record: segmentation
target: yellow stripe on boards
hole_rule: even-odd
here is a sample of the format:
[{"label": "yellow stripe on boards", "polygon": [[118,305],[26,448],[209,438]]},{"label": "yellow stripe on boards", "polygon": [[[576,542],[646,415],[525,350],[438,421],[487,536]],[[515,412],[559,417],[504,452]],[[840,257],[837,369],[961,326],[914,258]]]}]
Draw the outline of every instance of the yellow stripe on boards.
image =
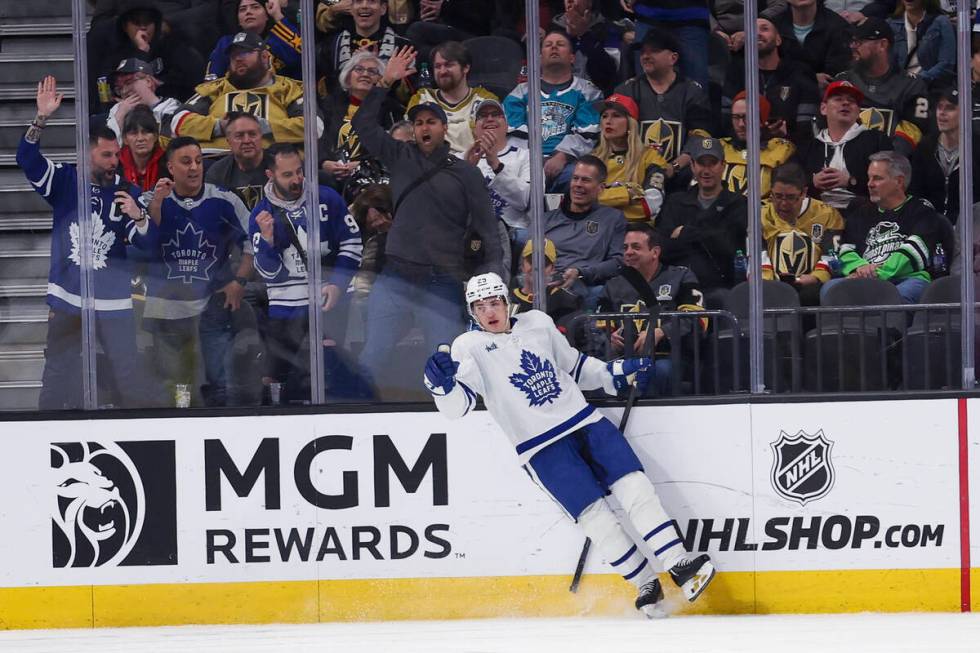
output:
[{"label": "yellow stripe on boards", "polygon": [[112,586],[97,586],[93,587],[94,623],[95,627],[150,626],[184,624],[289,623],[311,623],[317,621],[317,581],[312,581],[276,582],[171,584]]},{"label": "yellow stripe on boards", "polygon": [[868,611],[881,612],[960,612],[960,568],[951,569],[855,570],[791,572],[759,572],[756,590],[756,612],[761,614],[772,613],[835,613]]},{"label": "yellow stripe on boards", "polygon": [[[168,584],[30,588],[0,588],[0,629],[145,626],[192,624],[287,623],[563,616],[603,617],[637,615],[633,606],[636,591],[618,576],[586,574],[577,594],[568,593],[569,575],[468,578],[379,579],[270,582]],[[678,614],[713,614],[944,611],[960,611],[960,569],[931,570],[868,570],[749,572],[719,572],[709,589],[694,605],[686,602],[671,581],[662,576],[669,610]],[[980,607],[980,569],[973,569],[973,609]]]},{"label": "yellow stripe on boards", "polygon": [[971,611],[976,612],[980,612],[980,568],[971,568],[971,591],[970,595],[971,601]]},{"label": "yellow stripe on boards", "polygon": [[0,629],[77,628],[92,626],[92,586],[77,586],[75,587],[40,587],[0,588]]}]

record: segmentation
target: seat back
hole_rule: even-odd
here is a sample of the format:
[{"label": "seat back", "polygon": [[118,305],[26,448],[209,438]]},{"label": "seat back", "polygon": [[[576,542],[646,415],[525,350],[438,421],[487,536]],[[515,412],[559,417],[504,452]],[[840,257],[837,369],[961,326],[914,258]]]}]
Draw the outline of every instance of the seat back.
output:
[{"label": "seat back", "polygon": [[[910,332],[920,332],[926,330],[946,330],[948,325],[950,330],[960,331],[960,309],[952,310],[932,310],[919,312],[915,314]],[[918,304],[960,303],[960,286],[961,278],[957,276],[946,276],[933,281],[923,292]]]},{"label": "seat back", "polygon": [[[821,306],[827,307],[838,306],[842,307],[855,306],[902,306],[905,302],[893,283],[876,278],[848,278],[842,282],[832,285],[821,299]],[[885,313],[884,324],[879,313],[867,313],[864,318],[865,328],[875,329],[881,326],[902,331],[906,325],[906,314],[901,312]],[[843,324],[845,329],[860,329],[861,319],[857,314],[839,320],[832,316],[824,318],[824,325],[832,325]]]},{"label": "seat back", "polygon": [[517,84],[517,79],[525,57],[524,51],[515,41],[508,38],[495,36],[483,36],[467,39],[464,43],[470,55],[472,62],[468,77],[469,86],[481,86],[494,93],[502,100]]},{"label": "seat back", "polygon": [[[799,294],[791,285],[777,280],[764,280],[763,287],[763,308],[800,308]],[[727,296],[726,309],[733,313],[738,320],[742,331],[746,332],[750,312],[749,289],[749,282],[745,281],[736,285]],[[763,328],[766,333],[789,332],[793,331],[793,322],[796,316],[787,314],[765,319]]]}]

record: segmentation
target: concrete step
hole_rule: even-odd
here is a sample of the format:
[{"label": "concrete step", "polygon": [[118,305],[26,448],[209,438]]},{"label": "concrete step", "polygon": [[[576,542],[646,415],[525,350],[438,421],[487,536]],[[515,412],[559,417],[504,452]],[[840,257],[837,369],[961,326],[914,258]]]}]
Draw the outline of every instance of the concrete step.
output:
[{"label": "concrete step", "polygon": [[[30,16],[17,18],[6,18],[0,25],[0,37],[39,37],[60,35],[67,36],[70,42],[72,31],[72,24],[70,18],[46,18]],[[0,17],[4,12],[0,9]]]},{"label": "concrete step", "polygon": [[40,379],[30,381],[22,381],[0,382],[0,411],[32,411],[37,409],[41,385]]},{"label": "concrete step", "polygon": [[[6,212],[0,212],[0,232],[21,231],[26,231],[39,232],[50,231],[52,227],[52,213],[49,211],[47,212],[8,213]],[[7,236],[0,236],[1,240]]]},{"label": "concrete step", "polygon": [[33,345],[11,345],[0,348],[0,382],[23,381],[40,381],[42,375],[44,359],[44,348]]},{"label": "concrete step", "polygon": [[0,78],[8,85],[33,83],[32,96],[36,96],[36,82],[47,75],[53,75],[63,85],[67,86],[74,77],[73,58],[72,54],[45,54],[41,53],[29,54],[0,54]]},{"label": "concrete step", "polygon": [[[0,82],[0,101],[23,101],[28,100],[33,102],[36,98],[37,86],[37,80],[32,84],[21,82]],[[74,88],[68,84],[69,80],[62,80],[59,84],[66,100],[70,98],[73,100],[75,96]],[[0,80],[4,80],[4,76],[0,76]]]},{"label": "concrete step", "polygon": [[0,311],[0,348],[13,345],[22,346],[44,347],[47,333],[47,309],[45,305],[43,312],[23,312],[12,315],[5,315]]},{"label": "concrete step", "polygon": [[[43,133],[41,141],[46,153],[51,148],[64,150],[68,149],[75,150],[76,140],[75,119],[59,119],[50,119]],[[26,123],[18,120],[8,120],[0,119],[0,151],[8,150],[7,154],[15,152],[20,140],[27,129]]]},{"label": "concrete step", "polygon": [[[51,208],[32,188],[21,175],[21,186],[5,186],[0,183],[0,206],[7,215],[22,213],[39,213],[46,212],[50,214]],[[0,169],[0,173],[12,171]]]},{"label": "concrete step", "polygon": [[[75,147],[46,147],[42,150],[45,156],[56,163],[75,163]],[[4,152],[0,154],[0,167],[16,168],[16,152]]]},{"label": "concrete step", "polygon": [[30,323],[46,323],[49,310],[44,297],[13,297],[0,300],[0,324],[8,324],[21,322]]},{"label": "concrete step", "polygon": [[[28,125],[36,114],[36,86],[27,98],[8,100],[0,105],[0,119],[6,123],[20,123],[25,131]],[[65,96],[60,107],[49,120],[49,124],[57,120],[65,120],[74,121],[74,100]]]},{"label": "concrete step", "polygon": [[2,43],[0,50],[4,55],[12,55],[16,54],[25,55],[68,54],[73,54],[74,50],[71,36],[50,35],[36,35],[24,37],[3,37],[0,30],[0,36]]},{"label": "concrete step", "polygon": [[33,0],[20,2],[12,0],[4,0],[0,5],[0,19],[12,18],[16,19],[51,20],[60,22],[71,21],[72,5],[70,0]]},{"label": "concrete step", "polygon": [[29,280],[35,284],[47,279],[48,275],[50,253],[48,249],[0,249],[0,286],[5,285],[3,279],[7,279],[16,275],[18,279]]},{"label": "concrete step", "polygon": [[47,281],[41,282],[35,279],[13,278],[0,281],[0,299],[15,298],[28,298],[45,297],[47,289]]},{"label": "concrete step", "polygon": [[49,252],[51,239],[50,232],[39,232],[25,231],[15,232],[11,231],[0,237],[0,256],[7,256],[12,252],[36,251],[43,254]]}]

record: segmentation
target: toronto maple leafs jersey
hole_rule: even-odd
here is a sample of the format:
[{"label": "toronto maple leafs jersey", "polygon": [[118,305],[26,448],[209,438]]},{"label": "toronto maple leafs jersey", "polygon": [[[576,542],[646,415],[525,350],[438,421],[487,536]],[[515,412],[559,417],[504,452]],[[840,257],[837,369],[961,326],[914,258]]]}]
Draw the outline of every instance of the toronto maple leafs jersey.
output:
[{"label": "toronto maple leafs jersey", "polygon": [[[253,210],[249,219],[249,233],[255,254],[255,268],[267,285],[269,300],[269,315],[275,318],[290,318],[305,313],[309,304],[307,281],[307,263],[311,260],[306,254],[308,226],[305,202],[305,195],[295,202],[280,201],[270,183],[266,185],[264,197]],[[336,285],[342,290],[346,289],[360,265],[363,246],[358,226],[340,195],[329,187],[319,186],[319,209],[320,258],[312,260],[333,268],[329,275],[325,275],[324,282]],[[274,216],[273,241],[271,245],[262,238],[255,216],[266,210]],[[302,255],[296,248],[294,241],[299,243],[304,251]]]},{"label": "toronto maple leafs jersey", "polygon": [[[145,316],[154,318],[177,319],[196,316],[203,310],[213,293],[234,279],[230,256],[234,248],[241,248],[245,254],[252,254],[251,244],[247,237],[248,212],[240,198],[233,193],[205,183],[198,197],[178,197],[174,191],[162,202],[160,225],[149,219],[142,234],[133,223],[129,230],[130,242],[148,254],[147,297]],[[143,202],[149,203],[153,193],[146,193]]]},{"label": "toronto maple leafs jersey", "polygon": [[439,411],[451,418],[458,418],[468,413],[475,405],[477,394],[482,395],[488,411],[513,444],[522,464],[547,445],[584,426],[599,421],[603,416],[583,397],[582,390],[604,389],[608,394],[615,394],[613,379],[604,362],[585,355],[571,347],[547,314],[535,309],[511,318],[511,331],[495,334],[480,330],[466,332],[455,339],[451,349],[452,360],[459,363],[454,389],[444,395],[435,394],[442,390],[430,387]]},{"label": "toronto maple leafs jersey", "polygon": [[[77,205],[77,169],[74,165],[57,164],[44,157],[38,144],[21,138],[15,159],[34,189],[51,205],[53,212],[50,261],[47,292],[47,303],[54,311],[79,312],[81,307],[80,286],[81,257]],[[113,199],[117,189],[124,189],[136,198],[138,189],[116,177],[116,185],[104,188],[91,183],[94,307],[95,311],[119,311],[132,309],[130,268],[126,259],[125,235],[127,227],[133,222],[119,210]]]}]

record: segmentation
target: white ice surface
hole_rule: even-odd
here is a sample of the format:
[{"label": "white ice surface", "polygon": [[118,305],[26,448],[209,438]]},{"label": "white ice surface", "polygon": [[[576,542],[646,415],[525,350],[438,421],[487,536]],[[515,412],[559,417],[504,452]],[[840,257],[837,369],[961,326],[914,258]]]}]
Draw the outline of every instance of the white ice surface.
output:
[{"label": "white ice surface", "polygon": [[154,628],[24,631],[0,632],[0,651],[22,653],[150,652],[199,653],[305,652],[352,653],[566,653],[584,651],[607,653],[661,652],[666,653],[833,653],[980,652],[980,614],[854,614],[848,615],[695,616],[652,621],[641,619],[547,619],[448,621],[258,626],[198,626]]}]

